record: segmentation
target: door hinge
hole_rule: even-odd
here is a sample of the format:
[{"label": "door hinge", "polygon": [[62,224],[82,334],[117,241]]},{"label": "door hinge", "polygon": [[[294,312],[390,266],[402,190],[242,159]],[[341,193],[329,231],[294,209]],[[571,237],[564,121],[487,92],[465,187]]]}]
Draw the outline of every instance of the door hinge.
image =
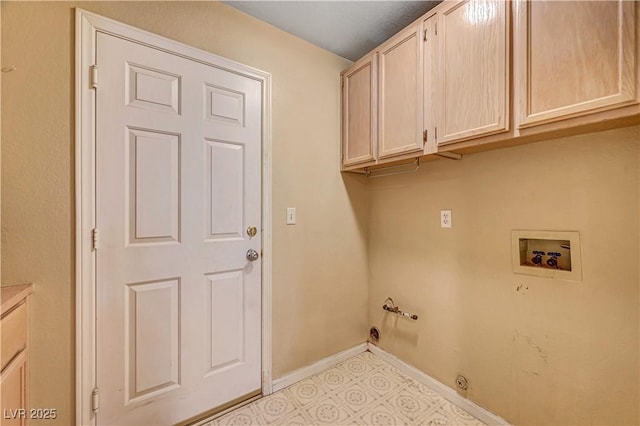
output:
[{"label": "door hinge", "polygon": [[94,388],[91,395],[91,408],[94,414],[98,412],[100,408],[100,395],[99,390],[98,388]]},{"label": "door hinge", "polygon": [[97,229],[95,227],[92,231],[91,235],[92,251],[94,251],[98,249],[99,247],[99,234]]},{"label": "door hinge", "polygon": [[424,130],[423,133],[423,143],[427,143],[428,139],[428,130]]},{"label": "door hinge", "polygon": [[97,65],[92,65],[90,68],[90,85],[92,89],[97,89],[98,87],[98,69]]}]

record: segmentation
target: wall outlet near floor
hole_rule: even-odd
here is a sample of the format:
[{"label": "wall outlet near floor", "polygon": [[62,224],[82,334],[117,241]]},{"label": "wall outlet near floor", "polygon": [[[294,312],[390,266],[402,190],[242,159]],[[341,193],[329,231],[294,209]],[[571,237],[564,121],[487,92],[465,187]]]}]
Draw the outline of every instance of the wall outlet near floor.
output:
[{"label": "wall outlet near floor", "polygon": [[452,228],[452,210],[448,209],[446,210],[441,210],[440,212],[441,228]]}]

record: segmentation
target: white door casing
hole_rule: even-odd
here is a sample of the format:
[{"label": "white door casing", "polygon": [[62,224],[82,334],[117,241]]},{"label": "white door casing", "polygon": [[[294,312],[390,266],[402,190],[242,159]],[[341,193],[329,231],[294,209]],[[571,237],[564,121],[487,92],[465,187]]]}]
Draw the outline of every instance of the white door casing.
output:
[{"label": "white door casing", "polygon": [[[100,391],[99,423],[175,423],[260,388],[270,394],[270,309],[269,290],[269,219],[268,116],[269,75],[124,25],[78,10],[78,216],[78,339],[77,422],[82,424],[95,423],[90,392],[97,386]],[[97,97],[90,87],[89,64],[98,65]],[[264,253],[263,259],[252,263],[245,259],[245,252],[251,248]],[[99,230],[99,248],[93,252],[90,243],[94,226]],[[255,238],[246,234],[248,225],[259,229]]]}]

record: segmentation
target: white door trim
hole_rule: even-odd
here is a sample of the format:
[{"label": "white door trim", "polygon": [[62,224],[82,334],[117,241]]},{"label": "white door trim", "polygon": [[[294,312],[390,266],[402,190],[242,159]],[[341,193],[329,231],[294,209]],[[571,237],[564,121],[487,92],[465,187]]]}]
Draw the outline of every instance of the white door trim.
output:
[{"label": "white door trim", "polygon": [[272,179],[271,162],[271,75],[267,73],[210,53],[118,22],[84,10],[76,8],[75,16],[76,28],[76,63],[75,74],[76,88],[75,169],[76,191],[76,317],[76,423],[80,425],[95,424],[95,417],[92,412],[92,391],[96,387],[95,280],[95,253],[92,248],[92,231],[95,225],[95,93],[91,86],[90,68],[95,62],[96,55],[95,42],[98,32],[106,33],[183,57],[245,76],[262,82],[262,245],[262,392],[266,395],[272,393],[271,350],[271,275],[272,271],[271,196]]}]

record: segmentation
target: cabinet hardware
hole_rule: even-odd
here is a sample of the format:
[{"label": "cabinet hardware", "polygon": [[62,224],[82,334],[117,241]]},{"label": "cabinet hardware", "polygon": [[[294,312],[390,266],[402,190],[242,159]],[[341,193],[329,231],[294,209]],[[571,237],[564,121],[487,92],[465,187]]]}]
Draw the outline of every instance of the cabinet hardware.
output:
[{"label": "cabinet hardware", "polygon": [[91,233],[91,237],[92,251],[94,251],[98,249],[99,247],[99,234],[97,228],[94,228]]},{"label": "cabinet hardware", "polygon": [[98,69],[97,65],[92,65],[90,68],[90,86],[93,90],[98,88]]},{"label": "cabinet hardware", "polygon": [[100,408],[100,395],[99,390],[98,388],[94,388],[92,392],[91,399],[91,406],[93,413],[98,413],[98,412]]}]

